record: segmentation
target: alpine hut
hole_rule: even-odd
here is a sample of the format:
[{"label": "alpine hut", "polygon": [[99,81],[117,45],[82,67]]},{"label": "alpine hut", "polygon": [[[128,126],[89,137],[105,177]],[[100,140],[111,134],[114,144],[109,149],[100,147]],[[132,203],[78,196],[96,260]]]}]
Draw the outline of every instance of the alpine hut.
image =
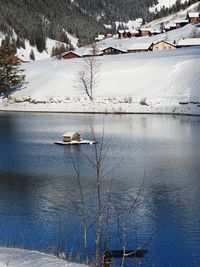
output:
[{"label": "alpine hut", "polygon": [[63,142],[80,141],[81,141],[81,137],[79,133],[73,132],[68,132],[64,134],[63,137]]}]

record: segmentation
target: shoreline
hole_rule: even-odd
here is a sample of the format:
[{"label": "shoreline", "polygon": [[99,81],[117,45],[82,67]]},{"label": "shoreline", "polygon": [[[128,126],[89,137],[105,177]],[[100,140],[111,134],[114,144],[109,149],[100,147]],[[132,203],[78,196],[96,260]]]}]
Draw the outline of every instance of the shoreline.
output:
[{"label": "shoreline", "polygon": [[173,116],[189,116],[200,117],[200,114],[184,113],[162,112],[96,112],[90,111],[92,112],[71,111],[56,111],[38,110],[12,110],[14,109],[8,110],[4,109],[0,109],[0,112],[5,113],[39,113],[44,114],[42,113],[49,114],[54,114],[52,113],[59,114],[75,114],[79,115],[83,114],[100,115],[154,115]]}]

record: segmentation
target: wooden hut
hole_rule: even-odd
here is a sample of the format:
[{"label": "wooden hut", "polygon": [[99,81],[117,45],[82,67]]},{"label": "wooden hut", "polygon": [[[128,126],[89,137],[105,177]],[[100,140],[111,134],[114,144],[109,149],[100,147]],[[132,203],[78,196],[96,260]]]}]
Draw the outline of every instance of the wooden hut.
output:
[{"label": "wooden hut", "polygon": [[185,26],[190,22],[187,20],[177,20],[176,22],[175,20],[176,27],[177,29]]},{"label": "wooden hut", "polygon": [[63,142],[80,141],[81,141],[81,137],[79,133],[73,132],[68,132],[64,134],[63,137]]},{"label": "wooden hut", "polygon": [[198,12],[189,12],[188,15],[189,23],[196,23],[200,22],[200,13]]},{"label": "wooden hut", "polygon": [[101,51],[103,54],[104,55],[111,55],[120,54],[127,53],[127,51],[122,49],[110,46],[111,47],[107,47],[101,50]]},{"label": "wooden hut", "polygon": [[141,28],[140,30],[139,28],[140,36],[145,37],[145,36],[150,37],[151,35],[151,29],[147,28]]},{"label": "wooden hut", "polygon": [[165,50],[176,49],[176,44],[174,44],[170,42],[163,40],[161,40],[153,44],[153,51],[160,51]]},{"label": "wooden hut", "polygon": [[69,51],[67,52],[62,54],[62,59],[68,59],[79,58],[82,56],[80,55],[74,51]]}]

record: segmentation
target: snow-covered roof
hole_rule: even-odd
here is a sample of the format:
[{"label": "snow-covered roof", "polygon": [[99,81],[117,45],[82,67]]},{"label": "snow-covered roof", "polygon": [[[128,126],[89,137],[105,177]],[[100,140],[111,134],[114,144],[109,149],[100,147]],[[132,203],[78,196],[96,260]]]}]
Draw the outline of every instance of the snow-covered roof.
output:
[{"label": "snow-covered roof", "polygon": [[160,34],[161,32],[161,31],[157,29],[153,29],[149,32],[154,33]]},{"label": "snow-covered roof", "polygon": [[189,18],[196,18],[200,17],[200,13],[198,12],[189,12],[188,14]]},{"label": "snow-covered roof", "polygon": [[134,43],[130,45],[127,49],[128,51],[139,50],[148,50],[152,44],[153,43]]},{"label": "snow-covered roof", "polygon": [[170,24],[169,25],[170,29],[172,27],[176,27],[176,23],[172,23]]},{"label": "snow-covered roof", "polygon": [[165,40],[161,40],[153,43],[155,45],[159,43],[163,42],[172,46],[176,47],[177,46],[173,43]]},{"label": "snow-covered roof", "polygon": [[179,40],[178,44],[176,45],[181,46],[189,46],[200,45],[200,38],[186,38],[188,39],[183,39]]},{"label": "snow-covered roof", "polygon": [[72,53],[80,57],[83,56],[81,54],[75,51],[71,51],[73,50],[69,51],[68,51],[61,54],[62,57],[68,54]]},{"label": "snow-covered roof", "polygon": [[98,56],[102,54],[102,52],[98,50],[95,51],[91,48],[86,49],[83,53],[82,56]]},{"label": "snow-covered roof", "polygon": [[151,32],[152,29],[150,28],[140,28],[141,31],[147,31]]},{"label": "snow-covered roof", "polygon": [[[63,137],[73,137],[75,133],[76,135],[77,133],[78,132],[65,132],[67,133],[63,134]],[[78,133],[78,134],[79,134],[80,133]]]},{"label": "snow-covered roof", "polygon": [[110,49],[114,49],[125,53],[126,52],[128,52],[126,50],[118,47],[110,46],[108,46],[101,49],[102,52],[106,50],[112,48]]},{"label": "snow-covered roof", "polygon": [[96,41],[100,41],[104,39],[105,37],[105,35],[99,35],[96,37],[95,38]]},{"label": "snow-covered roof", "polygon": [[186,20],[182,19],[184,20],[179,19],[181,20],[176,20],[175,23],[188,23],[190,21]]},{"label": "snow-covered roof", "polygon": [[129,31],[131,32],[129,33],[139,33],[139,31],[135,29],[133,29]]}]

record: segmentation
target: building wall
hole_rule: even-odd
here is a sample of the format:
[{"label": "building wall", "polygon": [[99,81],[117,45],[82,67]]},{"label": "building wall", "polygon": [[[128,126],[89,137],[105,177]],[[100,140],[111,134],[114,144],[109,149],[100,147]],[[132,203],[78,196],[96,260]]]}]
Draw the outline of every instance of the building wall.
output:
[{"label": "building wall", "polygon": [[190,18],[189,21],[191,23],[195,23],[200,22],[200,18],[196,17],[192,18]]}]

